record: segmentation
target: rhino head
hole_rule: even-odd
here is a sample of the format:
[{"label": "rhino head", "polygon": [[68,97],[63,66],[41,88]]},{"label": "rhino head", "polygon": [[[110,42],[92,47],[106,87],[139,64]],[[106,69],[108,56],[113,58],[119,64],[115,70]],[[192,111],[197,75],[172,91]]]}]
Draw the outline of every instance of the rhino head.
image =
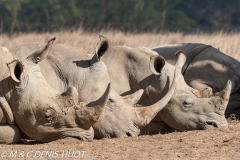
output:
[{"label": "rhino head", "polygon": [[231,81],[228,81],[225,88],[221,91],[213,94],[211,88],[206,88],[202,90],[196,90],[192,88],[187,85],[182,74],[181,75],[182,68],[186,60],[186,57],[183,51],[179,51],[175,54],[179,57],[174,67],[166,62],[162,56],[155,56],[151,57],[150,66],[151,71],[157,76],[159,80],[160,86],[165,86],[161,83],[166,83],[168,77],[173,77],[174,70],[177,70],[178,74],[177,78],[177,84],[176,89],[171,99],[164,109],[163,108],[155,118],[155,120],[161,120],[171,127],[177,130],[182,131],[191,130],[195,129],[202,130],[209,129],[215,127],[227,127],[228,125],[224,115],[228,102],[230,94],[231,88]]},{"label": "rhino head", "polygon": [[143,93],[143,89],[139,90],[134,93],[130,95],[124,96],[119,96],[113,89],[109,95],[109,99],[105,108],[97,123],[96,122],[93,126],[95,133],[96,138],[105,138],[103,137],[112,138],[121,137],[134,136],[138,136],[140,133],[140,129],[144,127],[150,123],[152,119],[156,116],[161,109],[165,107],[165,106],[171,98],[174,92],[176,84],[175,79],[171,86],[169,91],[163,98],[153,105],[137,107],[137,102],[141,97]]},{"label": "rhino head", "polygon": [[[171,98],[174,92],[176,85],[176,81],[174,77],[173,83],[169,87],[169,91],[165,94],[163,98],[154,104],[148,106],[144,106],[138,107],[137,104],[142,95],[144,90],[141,89],[132,94],[124,96],[120,96],[112,87],[110,93],[109,98],[102,114],[97,122],[93,126],[94,131],[95,133],[95,137],[100,138],[108,137],[109,138],[123,137],[132,136],[138,136],[140,133],[140,129],[150,123],[150,122],[157,114],[168,102]],[[108,42],[106,38],[100,37],[101,39],[99,43],[103,43],[107,46]],[[107,82],[109,79],[108,75],[106,74],[104,78]],[[108,47],[104,47],[104,53]]]},{"label": "rhino head", "polygon": [[53,38],[42,48],[38,50],[29,58],[22,60],[15,59],[11,62],[7,64],[11,76],[9,77],[12,90],[11,90],[8,96],[8,100],[12,110],[16,122],[23,132],[29,136],[29,137],[41,142],[47,142],[62,138],[71,137],[86,140],[91,140],[93,137],[93,130],[91,127],[99,118],[107,102],[110,90],[110,83],[108,86],[104,94],[97,100],[89,103],[82,102],[78,102],[78,92],[72,85],[63,93],[58,92],[55,90],[48,84],[43,76],[37,63],[46,57],[49,50],[55,38]]}]

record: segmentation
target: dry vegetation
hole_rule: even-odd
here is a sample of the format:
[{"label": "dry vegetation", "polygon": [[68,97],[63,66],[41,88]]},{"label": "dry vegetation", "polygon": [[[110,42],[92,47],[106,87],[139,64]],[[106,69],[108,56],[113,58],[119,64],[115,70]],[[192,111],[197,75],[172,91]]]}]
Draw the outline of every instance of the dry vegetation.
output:
[{"label": "dry vegetation", "polygon": [[[94,140],[90,142],[63,140],[42,144],[29,143],[14,145],[0,145],[0,159],[2,158],[1,154],[5,151],[9,152],[14,151],[23,151],[26,153],[30,151],[36,152],[37,151],[71,151],[84,150],[86,153],[83,159],[239,159],[240,155],[240,124],[237,120],[233,120],[229,123],[229,127],[227,130],[223,129],[218,129],[206,131],[201,131],[177,132],[161,135],[146,136],[111,139]],[[47,33],[39,34],[35,33],[27,34],[20,34],[10,38],[6,35],[0,35],[0,45],[3,46],[9,47],[31,42],[40,42],[44,43],[54,36],[58,37],[56,43],[61,43],[76,47],[80,47],[92,53],[98,41],[98,35],[101,34],[108,38],[111,46],[120,45],[125,45],[133,47],[153,47],[176,43],[202,43],[209,44],[217,48],[220,48],[221,51],[239,60],[240,60],[239,51],[240,45],[240,33],[225,34],[220,32],[211,34],[188,34],[186,35],[182,33],[153,33],[133,34],[114,31],[91,33],[86,33],[81,30],[73,32],[65,32]],[[33,156],[29,159],[39,159],[39,157],[35,158]],[[8,159],[12,158],[6,157]]]},{"label": "dry vegetation", "polygon": [[93,51],[94,48],[99,39],[98,38],[99,34],[106,36],[109,40],[111,46],[120,45],[126,45],[132,47],[150,47],[148,48],[170,44],[179,43],[202,43],[211,45],[216,48],[219,48],[222,52],[227,54],[239,60],[240,60],[239,50],[240,48],[240,43],[239,36],[240,38],[240,33],[226,33],[218,32],[210,34],[194,34],[172,33],[143,33],[139,34],[125,33],[118,31],[104,31],[92,33],[87,33],[80,29],[80,30],[72,32],[66,32],[44,33],[40,34],[36,33],[26,34],[20,34],[10,37],[4,34],[0,35],[0,45],[2,46],[9,47],[31,42],[40,42],[44,43],[52,37],[56,35],[57,39],[56,43],[65,44],[76,47],[82,48],[89,52]]}]

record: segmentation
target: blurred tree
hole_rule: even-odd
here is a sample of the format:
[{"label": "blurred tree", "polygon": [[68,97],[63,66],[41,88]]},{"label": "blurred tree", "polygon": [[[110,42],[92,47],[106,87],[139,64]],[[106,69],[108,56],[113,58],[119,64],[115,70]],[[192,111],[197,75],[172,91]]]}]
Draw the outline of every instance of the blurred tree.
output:
[{"label": "blurred tree", "polygon": [[90,0],[86,1],[82,0],[44,0],[0,0],[1,30],[11,34],[14,32],[30,32],[35,31],[39,32],[75,29],[81,27],[89,31],[105,29],[115,29],[134,32],[166,30],[172,31],[194,32],[197,28],[203,31],[207,31],[226,30],[224,31],[238,30],[240,23],[240,0],[203,0],[199,1],[187,0],[120,0],[116,1],[106,0]]}]

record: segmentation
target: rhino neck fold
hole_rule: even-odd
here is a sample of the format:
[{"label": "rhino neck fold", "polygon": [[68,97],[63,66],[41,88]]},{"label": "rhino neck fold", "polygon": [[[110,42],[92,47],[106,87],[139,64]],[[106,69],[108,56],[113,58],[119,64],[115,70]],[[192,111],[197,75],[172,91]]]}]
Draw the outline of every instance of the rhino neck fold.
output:
[{"label": "rhino neck fold", "polygon": [[[49,84],[55,89],[60,92],[66,91],[69,86],[69,79],[67,78],[67,74],[65,74],[64,69],[59,65],[61,65],[57,58],[50,55],[49,55],[45,61],[44,62],[44,64],[42,64],[43,62],[40,62],[39,64],[41,68],[42,73]],[[57,82],[52,82],[50,78],[49,80],[50,77],[48,77],[49,72],[52,72],[51,77],[53,77],[59,81]],[[67,67],[67,64],[64,66]],[[63,60],[62,63],[64,63],[65,64]],[[48,66],[47,68],[46,66],[47,64]],[[44,65],[46,65],[45,66],[41,66]],[[45,70],[46,69],[48,70]]]},{"label": "rhino neck fold", "polygon": [[185,73],[185,72],[190,64],[194,58],[200,54],[200,52],[201,52],[208,48],[213,47],[209,45],[205,45],[203,44],[199,46],[190,51],[191,52],[186,52],[187,59],[186,60],[185,64],[182,69],[183,76]]},{"label": "rhino neck fold", "polygon": [[92,140],[94,136],[94,132],[92,128],[92,127],[88,129],[89,130],[78,128],[70,128],[58,129],[54,132],[50,132],[52,133],[46,136],[41,138],[41,137],[36,134],[34,139],[40,142],[48,142],[60,139],[67,138],[75,138],[77,139],[90,141]]}]

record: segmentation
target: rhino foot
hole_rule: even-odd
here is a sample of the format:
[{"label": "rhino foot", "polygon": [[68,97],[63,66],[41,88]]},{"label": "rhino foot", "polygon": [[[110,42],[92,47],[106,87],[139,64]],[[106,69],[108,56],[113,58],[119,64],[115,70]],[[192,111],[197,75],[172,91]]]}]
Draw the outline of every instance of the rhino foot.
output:
[{"label": "rhino foot", "polygon": [[16,125],[2,124],[4,125],[0,125],[0,144],[6,144],[19,143],[22,138],[23,134],[22,136],[22,132]]}]

